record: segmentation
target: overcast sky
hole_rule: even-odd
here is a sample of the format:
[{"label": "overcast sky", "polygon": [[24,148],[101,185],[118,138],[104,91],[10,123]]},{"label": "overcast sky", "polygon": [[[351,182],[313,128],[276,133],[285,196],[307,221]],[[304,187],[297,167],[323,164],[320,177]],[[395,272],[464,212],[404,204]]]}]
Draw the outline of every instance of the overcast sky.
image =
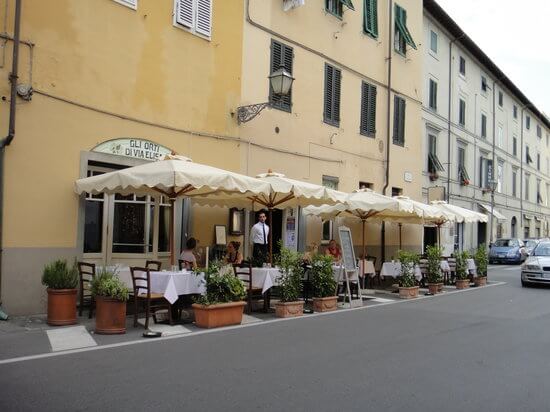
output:
[{"label": "overcast sky", "polygon": [[550,0],[524,0],[520,1],[500,0],[436,0],[456,22],[522,91],[532,103],[547,115],[550,115]]}]

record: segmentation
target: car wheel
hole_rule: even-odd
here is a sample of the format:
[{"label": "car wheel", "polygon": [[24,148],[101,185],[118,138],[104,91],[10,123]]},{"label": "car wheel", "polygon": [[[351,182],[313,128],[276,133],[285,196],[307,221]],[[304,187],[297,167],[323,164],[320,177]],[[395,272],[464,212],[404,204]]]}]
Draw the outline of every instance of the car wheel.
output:
[{"label": "car wheel", "polygon": [[521,279],[521,283],[522,287],[527,287],[529,286],[528,283],[522,280]]}]

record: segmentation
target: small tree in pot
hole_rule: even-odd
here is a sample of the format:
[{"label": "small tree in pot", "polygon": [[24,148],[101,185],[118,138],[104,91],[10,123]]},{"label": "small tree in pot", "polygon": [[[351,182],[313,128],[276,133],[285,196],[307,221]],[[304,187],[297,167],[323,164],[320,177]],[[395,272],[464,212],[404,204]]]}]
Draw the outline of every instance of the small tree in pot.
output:
[{"label": "small tree in pot", "polygon": [[129,297],[129,290],[123,282],[118,277],[115,273],[107,270],[102,270],[92,281],[91,286],[91,290],[96,302],[96,324],[95,331],[99,334],[124,334],[126,331],[126,303]]},{"label": "small tree in pot", "polygon": [[467,266],[467,260],[470,257],[467,251],[457,252],[456,257],[456,280],[455,284],[457,289],[463,289],[469,287],[468,271]]},{"label": "small tree in pot", "polygon": [[66,260],[57,260],[44,267],[42,279],[42,284],[47,286],[48,299],[47,308],[47,324],[55,326],[69,325],[77,323],[76,307],[78,276],[78,272],[76,264],[69,268]]},{"label": "small tree in pot", "polygon": [[337,309],[337,300],[336,289],[337,283],[334,278],[332,266],[333,260],[331,256],[321,255],[315,255],[311,260],[311,267],[310,272],[313,288],[313,307],[316,312],[332,311]]},{"label": "small tree in pot", "polygon": [[427,276],[429,292],[432,294],[436,294],[440,289],[442,285],[441,266],[441,254],[442,256],[441,248],[437,246],[428,246],[426,250],[427,256]]},{"label": "small tree in pot", "polygon": [[196,326],[204,328],[210,328],[240,324],[242,321],[243,312],[246,302],[242,300],[246,297],[245,287],[242,281],[234,275],[231,267],[226,266],[222,266],[217,262],[213,262],[205,273],[206,293],[197,299],[192,306],[194,310]]},{"label": "small tree in pot", "polygon": [[476,264],[477,269],[477,273],[475,279],[474,277],[474,282],[476,286],[482,286],[486,285],[487,279],[488,252],[485,244],[478,245],[478,247],[474,255],[474,259]]},{"label": "small tree in pot", "polygon": [[418,295],[418,290],[419,288],[416,284],[416,280],[414,275],[415,271],[415,267],[419,261],[419,257],[414,253],[406,251],[400,250],[397,255],[401,265],[401,274],[398,279],[399,285],[399,296],[404,299],[416,298]]},{"label": "small tree in pot", "polygon": [[302,264],[303,260],[300,254],[282,246],[278,260],[281,274],[278,280],[279,284],[280,302],[276,303],[276,316],[281,317],[294,317],[303,315],[303,301],[299,300],[302,287],[302,278],[304,273],[304,269]]}]

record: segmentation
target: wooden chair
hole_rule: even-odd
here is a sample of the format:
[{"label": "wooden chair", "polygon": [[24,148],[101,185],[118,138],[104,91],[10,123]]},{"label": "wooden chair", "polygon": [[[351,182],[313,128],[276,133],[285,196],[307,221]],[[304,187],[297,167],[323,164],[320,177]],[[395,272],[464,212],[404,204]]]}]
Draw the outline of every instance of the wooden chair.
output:
[{"label": "wooden chair", "polygon": [[447,280],[447,284],[453,284],[456,276],[456,258],[452,257],[449,257],[447,260],[449,264],[450,270],[449,276],[448,276]]},{"label": "wooden chair", "polygon": [[179,269],[180,271],[185,270],[183,269],[189,270],[193,268],[193,262],[191,261],[180,259],[178,261]]},{"label": "wooden chair", "polygon": [[93,310],[95,306],[95,300],[91,292],[91,282],[95,277],[96,273],[95,268],[96,268],[95,264],[83,262],[78,262],[77,264],[79,273],[80,293],[79,312],[79,316],[82,316],[83,310],[85,303],[89,308],[89,314],[88,316],[91,320],[92,316]]},{"label": "wooden chair", "polygon": [[162,263],[161,261],[153,260],[146,260],[145,267],[149,268],[152,271],[161,271]]},{"label": "wooden chair", "polygon": [[[376,279],[378,286],[381,286],[381,281],[379,271],[376,270],[376,266],[377,258],[376,256],[368,255],[367,254],[366,259],[367,260],[372,262],[375,269],[375,275],[372,277],[370,277],[370,281],[371,287],[372,289],[374,286],[374,282]],[[364,282],[363,287],[365,287],[366,282]]]},{"label": "wooden chair", "polygon": [[420,282],[421,286],[424,287],[426,286],[427,273],[428,265],[428,260],[423,258],[422,257],[419,261],[419,266],[422,276],[422,278]]},{"label": "wooden chair", "polygon": [[149,323],[149,317],[151,313],[154,321],[157,324],[156,311],[160,309],[167,309],[170,325],[174,324],[172,316],[172,305],[164,298],[163,294],[155,293],[151,293],[151,280],[150,269],[146,267],[130,267],[133,285],[134,295],[134,327],[138,327],[138,302],[143,301],[145,305],[145,329],[148,329]]},{"label": "wooden chair", "polygon": [[247,303],[247,313],[250,313],[252,310],[252,300],[264,300],[264,296],[262,293],[262,288],[254,288],[252,285],[252,267],[250,262],[244,262],[240,264],[234,264],[233,267],[235,276],[241,280],[244,284],[247,295],[246,297]]}]

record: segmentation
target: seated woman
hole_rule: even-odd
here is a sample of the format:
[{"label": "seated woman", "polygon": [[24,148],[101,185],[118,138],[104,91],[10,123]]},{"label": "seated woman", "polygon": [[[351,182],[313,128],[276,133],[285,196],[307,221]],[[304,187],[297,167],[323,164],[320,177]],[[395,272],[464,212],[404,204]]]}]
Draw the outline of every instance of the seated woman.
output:
[{"label": "seated woman", "polygon": [[329,255],[332,256],[332,257],[335,262],[339,262],[341,260],[342,256],[341,250],[334,239],[330,239],[329,245],[325,250],[325,255]]},{"label": "seated woman", "polygon": [[180,256],[180,259],[185,261],[185,264],[182,266],[186,269],[195,269],[197,266],[196,258],[194,253],[195,247],[196,249],[197,242],[195,238],[192,237],[187,240],[186,245],[186,249],[183,250]]},{"label": "seated woman", "polygon": [[240,252],[239,251],[240,243],[235,241],[231,241],[228,245],[226,254],[224,257],[224,263],[229,264],[241,264],[243,260],[243,258]]}]

